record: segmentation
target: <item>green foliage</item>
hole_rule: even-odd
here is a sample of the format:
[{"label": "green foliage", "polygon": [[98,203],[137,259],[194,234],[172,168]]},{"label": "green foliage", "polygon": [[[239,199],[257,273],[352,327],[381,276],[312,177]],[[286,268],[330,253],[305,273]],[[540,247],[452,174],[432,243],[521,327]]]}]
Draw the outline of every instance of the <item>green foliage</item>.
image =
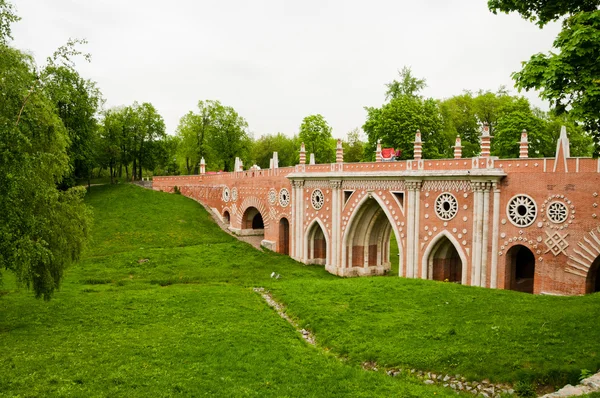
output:
[{"label": "green foliage", "polygon": [[7,45],[9,39],[12,39],[11,30],[11,24],[20,20],[20,18],[16,14],[13,5],[9,3],[5,0],[0,0],[0,45]]},{"label": "green foliage", "polygon": [[564,21],[563,28],[554,43],[557,53],[535,55],[524,65],[522,70],[513,75],[517,86],[522,89],[533,89],[540,90],[540,96],[550,101],[558,114],[568,112],[576,119],[582,121],[589,132],[593,134],[596,144],[596,149],[600,148],[600,118],[598,114],[600,107],[600,66],[597,61],[600,57],[600,10],[575,14]]},{"label": "green foliage", "polygon": [[402,95],[385,104],[380,108],[366,107],[367,119],[363,127],[368,139],[368,143],[365,147],[365,154],[373,154],[376,148],[377,141],[381,139],[382,147],[391,147],[402,150],[402,159],[409,159],[413,157],[413,145],[416,131],[420,129],[423,142],[423,158],[435,158],[450,157],[451,147],[453,143],[453,138],[444,135],[441,115],[438,104],[435,100]]},{"label": "green foliage", "polygon": [[593,375],[595,373],[587,369],[582,369],[579,377],[579,381],[581,381]]},{"label": "green foliage", "polygon": [[412,71],[410,67],[404,66],[401,71],[398,71],[400,81],[394,80],[390,83],[386,84],[387,89],[386,94],[386,100],[391,100],[402,96],[417,97],[419,92],[426,87],[426,80],[417,78],[412,75]]},{"label": "green foliage", "polygon": [[335,146],[332,141],[332,129],[321,114],[316,115],[311,115],[304,118],[300,128],[298,138],[299,136],[300,141],[305,143],[306,150],[309,154],[314,153],[316,163],[331,163],[335,161]]},{"label": "green foliage", "polygon": [[364,153],[365,143],[361,139],[361,132],[359,128],[356,128],[348,132],[346,141],[343,142],[344,154],[344,162],[359,162],[363,159]]},{"label": "green foliage", "polygon": [[[30,57],[4,44],[0,44],[0,164],[0,268],[14,272],[18,281],[33,289],[35,296],[48,300],[60,285],[65,267],[78,259],[88,234],[90,214],[82,200],[85,190],[79,187],[63,191],[57,190],[56,185],[70,172],[68,150],[70,141],[68,132],[50,95],[53,91],[51,82],[55,72],[50,69],[39,75]],[[59,53],[68,60],[69,50]]]},{"label": "green foliage", "polygon": [[546,54],[537,54],[532,56],[529,61],[523,63],[522,70],[513,74],[517,88],[526,90],[535,89],[540,91],[540,97],[550,101],[557,114],[569,113],[573,119],[582,122],[588,132],[594,138],[596,149],[593,156],[597,156],[600,148],[600,118],[598,114],[600,107],[600,67],[597,62],[600,56],[600,0],[571,0],[567,1],[555,0],[538,1],[526,0],[490,0],[487,5],[495,13],[499,11],[507,12],[516,11],[526,18],[536,22],[540,26],[564,16],[563,28],[552,45],[559,51]]},{"label": "green foliage", "polygon": [[189,112],[181,118],[177,131],[181,141],[178,151],[180,162],[187,174],[198,173],[200,160],[204,156],[208,169],[232,171],[236,156],[247,160],[250,151],[251,141],[247,133],[248,123],[231,107],[224,106],[218,101],[207,100],[198,102],[199,113]]},{"label": "green foliage", "polygon": [[596,0],[488,0],[488,6],[490,10],[496,14],[498,11],[507,13],[514,12],[518,12],[524,18],[536,22],[540,27],[551,21],[555,21],[564,15],[575,14],[581,12],[589,12],[597,10],[600,5],[600,1]]},{"label": "green foliage", "polygon": [[270,165],[270,160],[273,156],[273,152],[278,152],[279,167],[291,166],[297,164],[299,159],[299,151],[300,145],[298,137],[289,137],[282,133],[278,133],[275,135],[265,134],[252,143],[251,157],[255,163],[262,168],[268,168]]},{"label": "green foliage", "polygon": [[63,180],[62,185],[66,187],[73,186],[76,179],[89,178],[96,161],[95,154],[98,130],[98,124],[95,117],[102,100],[100,91],[93,82],[82,78],[73,67],[51,65],[43,72],[48,76],[45,89],[51,100],[55,104],[56,110],[68,133],[69,143],[67,150],[71,167],[71,173]]},{"label": "green foliage", "polygon": [[527,398],[534,398],[538,396],[536,392],[535,388],[531,383],[523,381],[520,381],[516,383],[514,390],[518,397]]},{"label": "green foliage", "polygon": [[465,92],[464,94],[455,96],[447,99],[440,102],[440,112],[443,120],[444,134],[450,139],[457,136],[461,137],[462,153],[462,157],[473,157],[480,153],[480,146],[479,141],[480,131],[479,120],[477,116],[477,106],[475,100],[470,92]]}]

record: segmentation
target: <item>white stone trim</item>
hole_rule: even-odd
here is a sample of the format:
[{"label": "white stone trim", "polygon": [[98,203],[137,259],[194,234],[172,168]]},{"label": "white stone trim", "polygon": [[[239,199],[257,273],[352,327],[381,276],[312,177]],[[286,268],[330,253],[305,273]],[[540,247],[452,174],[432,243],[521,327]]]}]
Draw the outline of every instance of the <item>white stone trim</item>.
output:
[{"label": "white stone trim", "polygon": [[368,199],[373,198],[379,205],[387,217],[396,237],[399,253],[399,276],[402,276],[403,264],[403,250],[399,231],[391,213],[385,204],[385,201],[379,197],[376,193],[372,192],[363,196],[357,204],[348,221],[346,229],[343,233],[341,250],[342,254],[341,258],[341,262],[337,265],[339,269],[346,268],[347,262],[348,264],[347,253],[348,239],[353,236],[353,233],[355,229],[354,224],[354,220],[361,209],[362,206]]}]

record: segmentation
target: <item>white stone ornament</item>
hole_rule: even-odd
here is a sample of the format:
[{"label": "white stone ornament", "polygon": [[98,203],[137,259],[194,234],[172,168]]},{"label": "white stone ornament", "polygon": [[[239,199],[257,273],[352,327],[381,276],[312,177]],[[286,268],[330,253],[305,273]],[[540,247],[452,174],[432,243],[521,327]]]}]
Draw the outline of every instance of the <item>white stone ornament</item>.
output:
[{"label": "white stone ornament", "polygon": [[311,201],[312,205],[315,210],[320,210],[322,207],[324,203],[324,197],[323,192],[319,189],[314,189],[311,195]]},{"label": "white stone ornament", "polygon": [[436,200],[435,205],[435,210],[438,217],[443,220],[450,220],[456,216],[458,208],[458,204],[455,196],[448,192],[446,192],[439,195]]},{"label": "white stone ornament", "polygon": [[222,198],[224,202],[229,202],[230,198],[230,191],[228,187],[224,187],[222,193]]},{"label": "white stone ornament", "polygon": [[527,195],[522,194],[513,197],[509,202],[507,206],[507,215],[512,224],[518,227],[525,227],[529,226],[534,222],[537,215],[537,208],[535,203],[532,198]]},{"label": "white stone ornament", "polygon": [[279,193],[279,202],[282,207],[286,207],[289,205],[290,201],[290,196],[289,192],[286,188],[282,188]]},{"label": "white stone ornament", "polygon": [[238,191],[236,187],[234,187],[231,191],[231,200],[235,202],[238,198]]},{"label": "white stone ornament", "polygon": [[562,202],[555,201],[549,204],[546,210],[546,214],[548,219],[552,222],[556,224],[562,223],[566,221],[568,216],[568,209],[566,205]]},{"label": "white stone ornament", "polygon": [[276,192],[272,187],[269,191],[268,195],[268,199],[271,205],[273,205],[276,203],[277,199],[277,194]]}]

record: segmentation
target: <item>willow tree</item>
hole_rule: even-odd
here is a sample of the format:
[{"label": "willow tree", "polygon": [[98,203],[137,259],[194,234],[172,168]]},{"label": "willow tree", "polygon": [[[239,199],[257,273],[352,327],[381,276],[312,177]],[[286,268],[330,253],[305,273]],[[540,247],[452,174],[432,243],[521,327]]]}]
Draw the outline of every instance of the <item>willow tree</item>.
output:
[{"label": "willow tree", "polygon": [[[9,3],[0,0],[0,176],[0,269],[14,272],[18,281],[33,289],[35,296],[49,299],[60,285],[65,268],[79,257],[87,237],[91,214],[83,202],[84,188],[60,190],[56,187],[70,171],[68,152],[69,140],[68,133],[47,90],[47,83],[50,79],[51,68],[38,69],[31,57],[10,46],[10,23],[18,19]],[[76,53],[72,42],[57,52],[49,61],[53,65],[60,59],[67,60]],[[63,66],[72,67],[69,61]]]}]

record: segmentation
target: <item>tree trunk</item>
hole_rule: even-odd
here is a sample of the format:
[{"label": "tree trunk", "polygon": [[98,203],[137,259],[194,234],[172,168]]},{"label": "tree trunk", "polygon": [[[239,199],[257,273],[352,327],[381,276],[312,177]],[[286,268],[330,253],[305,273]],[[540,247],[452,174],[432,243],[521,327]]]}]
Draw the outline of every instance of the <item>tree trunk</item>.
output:
[{"label": "tree trunk", "polygon": [[113,168],[112,161],[109,165],[110,177],[110,183],[111,185],[114,184]]}]

